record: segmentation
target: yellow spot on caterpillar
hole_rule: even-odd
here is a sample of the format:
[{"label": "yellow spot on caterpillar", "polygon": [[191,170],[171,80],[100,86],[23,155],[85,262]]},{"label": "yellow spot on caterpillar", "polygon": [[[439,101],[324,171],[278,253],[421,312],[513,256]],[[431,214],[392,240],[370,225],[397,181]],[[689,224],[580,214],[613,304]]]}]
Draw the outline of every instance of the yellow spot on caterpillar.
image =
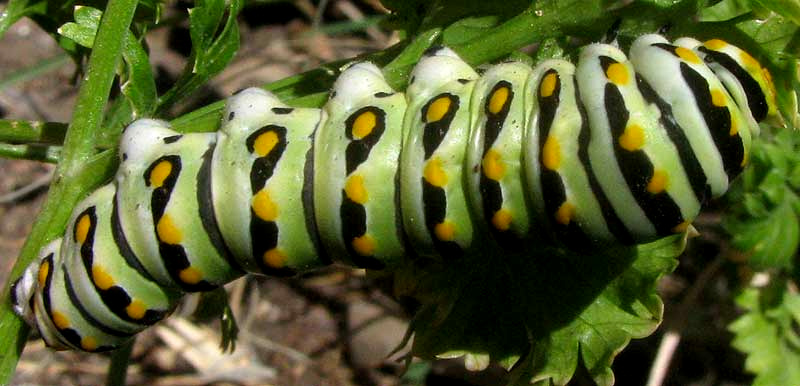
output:
[{"label": "yellow spot on caterpillar", "polygon": [[278,136],[275,131],[269,130],[259,135],[254,142],[253,148],[255,152],[259,157],[263,157],[269,154],[274,148],[278,144],[279,140]]},{"label": "yellow spot on caterpillar", "polygon": [[629,74],[627,69],[624,64],[618,62],[610,64],[606,70],[606,77],[613,83],[617,85],[624,85],[628,83],[629,79]]},{"label": "yellow spot on caterpillar", "polygon": [[684,47],[675,47],[675,54],[685,61],[690,63],[697,64],[701,63],[700,58],[691,50]]},{"label": "yellow spot on caterpillar", "polygon": [[40,266],[38,272],[38,277],[37,275],[38,283],[40,288],[44,286],[46,281],[46,279],[49,274],[50,269],[50,265],[48,261],[43,261]]},{"label": "yellow spot on caterpillar", "polygon": [[542,80],[540,86],[540,96],[545,98],[550,96],[554,93],[558,78],[557,77],[556,73],[548,73]]},{"label": "yellow spot on caterpillar", "polygon": [[634,151],[638,150],[643,146],[645,141],[643,128],[637,124],[631,124],[626,127],[624,132],[619,138],[619,145],[624,149],[628,151]]},{"label": "yellow spot on caterpillar", "polygon": [[565,202],[561,204],[555,214],[555,218],[557,222],[563,225],[568,225],[571,221],[571,220],[574,215],[575,206],[570,203],[565,201]]},{"label": "yellow spot on caterpillar", "polygon": [[168,214],[164,214],[159,221],[157,225],[157,232],[159,240],[167,244],[176,245],[180,243],[182,239],[182,234],[180,230],[176,227],[171,218]]},{"label": "yellow spot on caterpillar", "polygon": [[97,347],[97,342],[95,338],[90,336],[87,336],[82,338],[80,344],[82,349],[86,351],[94,351]]},{"label": "yellow spot on caterpillar", "polygon": [[647,191],[652,194],[657,194],[663,192],[667,188],[668,184],[668,175],[666,171],[662,170],[654,170],[653,174],[651,178],[646,187]]},{"label": "yellow spot on caterpillar", "polygon": [[263,189],[253,197],[252,204],[253,210],[257,217],[265,221],[273,221],[279,216],[279,210],[277,204],[272,201],[267,190]]},{"label": "yellow spot on caterpillar", "polygon": [[83,214],[78,220],[75,227],[75,239],[77,243],[82,244],[84,243],[88,235],[89,230],[91,226],[91,217],[87,214]]},{"label": "yellow spot on caterpillar", "polygon": [[504,231],[508,230],[512,221],[512,217],[511,212],[505,209],[501,209],[496,211],[493,216],[491,221],[493,225],[497,230]]},{"label": "yellow spot on caterpillar", "polygon": [[449,221],[445,221],[435,225],[434,229],[434,233],[437,238],[442,241],[453,241],[455,234],[455,227],[453,223]]},{"label": "yellow spot on caterpillar", "polygon": [[202,279],[202,274],[199,270],[195,268],[190,266],[190,267],[184,269],[179,272],[179,277],[181,281],[187,284],[195,284],[199,283]]},{"label": "yellow spot on caterpillar", "polygon": [[740,51],[740,58],[744,67],[751,71],[760,69],[761,67],[760,63],[752,56],[748,53],[744,51]]},{"label": "yellow spot on caterpillar", "polygon": [[691,223],[690,221],[684,221],[672,228],[672,232],[675,233],[681,233],[686,231]]},{"label": "yellow spot on caterpillar", "polygon": [[709,49],[717,51],[722,50],[726,45],[727,47],[727,42],[724,41],[720,39],[712,39],[705,42],[703,45]]},{"label": "yellow spot on caterpillar", "polygon": [[129,305],[125,309],[127,314],[131,319],[138,320],[144,317],[147,309],[145,305],[141,300],[137,299],[133,299]]},{"label": "yellow spot on caterpillar", "polygon": [[366,234],[355,238],[354,237],[351,244],[356,253],[362,256],[373,256],[375,249],[375,240],[370,236]]},{"label": "yellow spot on caterpillar", "polygon": [[548,135],[548,136],[542,149],[542,162],[545,167],[550,170],[557,170],[560,165],[560,145],[557,139],[552,135]]},{"label": "yellow spot on caterpillar", "polygon": [[447,96],[441,96],[429,105],[428,108],[425,119],[425,123],[430,123],[438,121],[442,119],[446,114],[449,110],[451,106],[451,99]]},{"label": "yellow spot on caterpillar", "polygon": [[500,87],[493,92],[490,98],[488,107],[490,113],[494,114],[498,114],[503,108],[507,102],[509,98],[510,90],[506,87]]},{"label": "yellow spot on caterpillar", "polygon": [[108,273],[105,270],[102,266],[95,264],[92,267],[92,279],[95,284],[99,289],[103,290],[107,290],[114,285],[114,280],[112,276]]},{"label": "yellow spot on caterpillar", "polygon": [[745,166],[747,165],[749,161],[749,157],[748,152],[745,151],[743,155],[742,162],[741,160],[740,166],[744,167]]},{"label": "yellow spot on caterpillar", "polygon": [[493,149],[489,149],[486,153],[483,159],[482,164],[483,172],[486,177],[492,180],[498,181],[502,179],[504,175],[505,171],[505,166],[502,160],[502,157],[500,153]]},{"label": "yellow spot on caterpillar", "polygon": [[716,106],[721,107],[726,106],[726,102],[727,98],[726,97],[721,90],[717,89],[713,89],[712,91],[711,89],[711,94],[712,104]]},{"label": "yellow spot on caterpillar", "polygon": [[52,314],[52,318],[53,322],[58,329],[62,330],[66,329],[70,327],[70,323],[69,320],[66,315],[58,311],[53,311]]},{"label": "yellow spot on caterpillar", "polygon": [[367,136],[372,132],[376,125],[376,115],[371,111],[365,111],[358,116],[355,120],[352,126],[352,136],[357,139],[361,139]]},{"label": "yellow spot on caterpillar", "polygon": [[762,67],[761,71],[765,81],[769,90],[769,95],[770,103],[774,105],[774,99],[776,92],[772,76],[770,72],[766,67]]},{"label": "yellow spot on caterpillar", "polygon": [[365,204],[368,200],[368,193],[364,185],[364,180],[363,176],[359,175],[351,175],[347,180],[345,184],[345,192],[348,198],[354,202],[360,204]]},{"label": "yellow spot on caterpillar", "polygon": [[731,126],[729,132],[729,136],[734,136],[738,134],[738,121],[733,117],[731,117]]},{"label": "yellow spot on caterpillar", "polygon": [[424,177],[427,182],[432,185],[438,187],[444,187],[447,183],[448,180],[446,172],[443,170],[440,159],[435,157],[428,160],[424,168]]},{"label": "yellow spot on caterpillar", "polygon": [[287,260],[287,256],[283,252],[277,248],[274,248],[269,250],[264,253],[262,258],[264,263],[268,266],[274,268],[283,268]]},{"label": "yellow spot on caterpillar", "polygon": [[151,170],[150,177],[150,183],[153,188],[158,188],[162,186],[164,182],[170,175],[172,171],[172,163],[166,160],[162,160]]}]

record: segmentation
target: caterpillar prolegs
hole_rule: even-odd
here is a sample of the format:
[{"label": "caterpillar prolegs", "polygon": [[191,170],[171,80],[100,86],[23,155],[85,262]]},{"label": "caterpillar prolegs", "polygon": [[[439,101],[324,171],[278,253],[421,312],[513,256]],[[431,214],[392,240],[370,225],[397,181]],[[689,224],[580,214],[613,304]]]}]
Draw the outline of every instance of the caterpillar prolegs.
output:
[{"label": "caterpillar prolegs", "polygon": [[369,269],[388,269],[409,256],[456,259],[487,240],[505,249],[529,248],[534,234],[547,233],[557,243],[590,245],[642,243],[687,229],[708,197],[721,195],[747,162],[752,136],[759,133],[758,121],[777,117],[775,95],[769,74],[751,55],[719,39],[702,43],[685,37],[672,43],[658,35],[645,35],[634,41],[628,57],[614,45],[592,44],[583,48],[576,66],[565,60],[546,60],[533,68],[520,62],[501,63],[479,74],[446,47],[430,51],[416,64],[405,93],[391,89],[376,66],[365,62],[350,65],[335,82],[327,103],[321,109],[289,107],[267,91],[249,88],[228,99],[220,132],[179,134],[160,120],[138,120],[125,129],[120,146],[121,165],[114,180],[79,203],[63,237],[44,248],[39,259],[15,284],[13,301],[18,312],[36,326],[49,346],[94,351],[113,350],[132,335],[168,315],[183,292],[211,290],[248,272],[287,276],[337,260]]}]

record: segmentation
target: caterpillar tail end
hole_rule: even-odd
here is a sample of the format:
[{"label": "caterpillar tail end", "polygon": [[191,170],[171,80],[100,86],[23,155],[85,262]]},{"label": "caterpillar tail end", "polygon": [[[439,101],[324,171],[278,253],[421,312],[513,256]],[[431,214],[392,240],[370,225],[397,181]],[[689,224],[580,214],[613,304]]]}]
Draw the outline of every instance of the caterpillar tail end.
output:
[{"label": "caterpillar tail end", "polygon": [[36,295],[43,290],[43,286],[44,278],[52,268],[48,265],[47,267],[43,267],[42,263],[49,254],[58,253],[62,240],[60,238],[53,241],[44,247],[38,256],[36,261],[30,264],[18,279],[12,283],[10,293],[12,307],[15,313],[23,319],[30,328],[36,329],[50,348],[57,350],[70,350],[69,346],[62,344],[58,338],[49,332],[51,330],[47,328],[40,328],[40,321],[39,316],[36,311],[37,305]]},{"label": "caterpillar tail end", "polygon": [[38,268],[38,264],[30,264],[25,270],[19,278],[12,283],[10,290],[10,294],[12,307],[15,313],[19,316],[30,326],[35,328],[35,318],[33,308],[31,303],[36,288],[35,275],[34,271]]}]

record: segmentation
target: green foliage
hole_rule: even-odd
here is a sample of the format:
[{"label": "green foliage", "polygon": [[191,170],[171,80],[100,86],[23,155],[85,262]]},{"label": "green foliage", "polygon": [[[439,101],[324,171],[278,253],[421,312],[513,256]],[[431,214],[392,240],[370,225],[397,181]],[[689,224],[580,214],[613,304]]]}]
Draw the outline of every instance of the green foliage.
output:
[{"label": "green foliage", "polygon": [[749,263],[755,270],[782,269],[791,272],[795,267],[794,255],[800,241],[800,223],[798,219],[800,208],[797,192],[800,187],[800,136],[796,131],[781,131],[773,138],[760,139],[755,144],[751,159],[752,165],[745,171],[736,188],[728,196],[731,201],[741,203],[731,208],[726,217],[725,227],[733,236],[732,242],[735,247],[749,253]]},{"label": "green foliage", "polygon": [[242,7],[242,0],[232,0],[227,6],[225,0],[201,0],[196,2],[194,8],[189,9],[190,33],[192,45],[191,55],[186,67],[174,86],[160,98],[158,112],[163,113],[179,99],[193,92],[225,68],[233,58],[239,47],[239,33],[236,18]]},{"label": "green foliage", "polygon": [[736,299],[736,303],[747,312],[730,325],[730,329],[736,336],[731,345],[748,355],[745,364],[745,368],[756,375],[753,385],[760,386],[800,384],[800,338],[797,327],[800,322],[800,297],[794,284],[783,278],[774,278],[763,288],[746,288]]},{"label": "green foliage", "polygon": [[631,339],[644,337],[653,332],[661,320],[663,305],[655,292],[655,283],[660,276],[672,270],[677,263],[675,259],[683,250],[685,238],[676,236],[633,248],[610,248],[598,253],[578,253],[559,248],[543,247],[517,254],[496,254],[500,247],[485,239],[479,242],[487,248],[459,261],[421,267],[413,264],[400,270],[396,275],[398,293],[419,299],[423,305],[411,324],[415,333],[412,354],[426,358],[468,355],[471,360],[486,364],[491,360],[512,368],[511,377],[521,384],[531,379],[549,379],[556,384],[564,384],[570,380],[580,362],[599,385],[611,385],[614,379],[610,367],[614,357]]},{"label": "green foliage", "polygon": [[[661,322],[663,306],[655,291],[656,280],[673,269],[686,241],[679,236],[640,246],[579,253],[556,247],[542,247],[533,252],[500,255],[488,240],[485,249],[457,262],[420,263],[412,260],[392,274],[398,295],[412,297],[422,305],[412,324],[414,331],[413,354],[424,358],[465,356],[469,365],[478,369],[493,361],[510,368],[510,383],[524,385],[535,379],[565,385],[580,365],[601,386],[613,383],[612,360],[630,339],[648,336]],[[121,128],[137,116],[166,117],[174,107],[229,65],[240,45],[236,18],[246,4],[240,0],[201,0],[187,11],[192,49],[186,68],[168,91],[158,96],[144,37],[159,24],[161,2],[121,0],[76,2],[72,1],[11,0],[0,18],[0,36],[20,17],[31,17],[73,57],[86,74],[75,115],[66,136],[58,123],[0,121],[0,154],[26,156],[17,146],[39,143],[64,145],[56,184],[12,274],[15,278],[49,238],[62,231],[71,208],[80,197],[106,181],[113,172],[116,157],[113,148]],[[704,0],[592,1],[567,0],[490,2],[483,0],[383,0],[383,4],[394,13],[386,24],[402,31],[406,39],[393,47],[366,57],[382,66],[389,83],[401,89],[412,67],[426,49],[437,43],[449,45],[473,65],[520,56],[517,49],[539,43],[533,60],[574,56],[579,45],[598,40],[615,20],[622,20],[618,38],[623,46],[637,36],[670,25],[669,35],[720,36],[746,48],[770,67],[775,79],[781,109],[789,127],[797,126],[797,42],[800,5],[796,0],[724,0],[707,7]],[[733,205],[724,222],[735,247],[747,252],[751,268],[770,271],[774,278],[768,287],[744,289],[737,301],[747,312],[730,327],[736,335],[734,346],[748,354],[747,368],[764,384],[798,384],[798,339],[793,328],[798,322],[800,299],[786,288],[796,288],[800,273],[794,258],[800,238],[798,191],[800,184],[800,138],[795,130],[766,130],[762,138],[755,142],[750,166],[729,197]],[[264,86],[295,106],[320,106],[342,63],[332,64]],[[0,309],[1,337],[11,343],[0,356],[0,384],[9,378],[26,334],[5,301]],[[174,126],[183,131],[213,131],[218,127],[221,101],[175,119]],[[223,325],[227,344],[233,344],[236,328],[230,316]],[[425,374],[429,369],[423,366],[406,376],[409,383]],[[115,75],[121,91],[112,98],[109,91]]]}]

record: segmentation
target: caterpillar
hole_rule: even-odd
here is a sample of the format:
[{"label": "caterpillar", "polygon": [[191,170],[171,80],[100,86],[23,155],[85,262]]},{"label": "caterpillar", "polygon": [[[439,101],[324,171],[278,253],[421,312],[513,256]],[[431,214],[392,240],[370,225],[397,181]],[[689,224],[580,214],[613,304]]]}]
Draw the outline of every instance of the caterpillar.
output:
[{"label": "caterpillar", "polygon": [[552,58],[533,67],[520,62],[504,62],[479,73],[446,47],[429,50],[414,67],[405,93],[390,88],[378,67],[368,62],[352,63],[337,79],[323,108],[294,108],[262,89],[248,89],[228,98],[219,132],[179,134],[163,121],[144,119],[132,123],[123,133],[119,150],[121,161],[115,179],[77,204],[63,238],[49,243],[13,287],[11,299],[18,313],[39,330],[46,343],[55,348],[100,351],[113,350],[135,334],[167,316],[183,293],[214,289],[248,272],[288,276],[337,261],[373,270],[389,269],[413,255],[418,258],[457,259],[488,239],[504,250],[530,247],[531,235],[548,234],[554,243],[569,245],[637,244],[685,231],[708,198],[723,194],[734,177],[746,166],[753,136],[759,134],[759,122],[778,117],[774,88],[768,71],[746,52],[720,39],[701,42],[687,37],[671,42],[653,33],[634,40],[627,57],[616,45],[594,43],[582,48],[577,63]]}]

